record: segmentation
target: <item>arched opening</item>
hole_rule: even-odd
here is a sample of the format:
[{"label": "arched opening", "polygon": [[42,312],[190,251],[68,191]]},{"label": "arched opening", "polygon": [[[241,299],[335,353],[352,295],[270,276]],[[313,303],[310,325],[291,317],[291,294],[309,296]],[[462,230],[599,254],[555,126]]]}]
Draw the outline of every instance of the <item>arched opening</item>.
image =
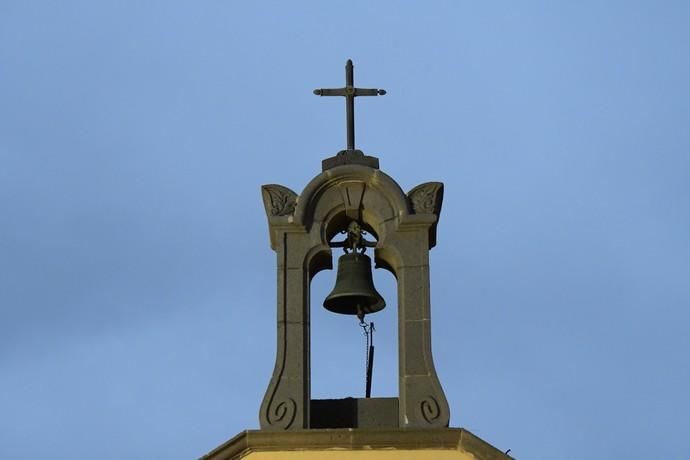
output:
[{"label": "arched opening", "polygon": [[[335,281],[335,270],[323,271],[315,276],[311,283],[310,291],[311,331],[311,399],[363,398],[365,394],[367,349],[364,331],[355,315],[347,315],[330,312],[323,307],[324,300],[333,288]],[[386,303],[386,307],[379,312],[365,316],[365,322],[374,322],[373,344],[375,348],[371,392],[371,397],[398,397],[398,315],[397,282],[391,273],[382,269],[374,269],[373,274],[374,284]],[[337,268],[337,259],[343,251],[333,250],[333,265]]]},{"label": "arched opening", "polygon": [[[313,399],[325,399],[366,396],[368,364],[371,359],[372,374],[369,385],[372,397],[392,397],[398,395],[397,302],[397,282],[390,272],[383,270],[375,270],[373,266],[374,252],[378,237],[373,226],[363,219],[356,221],[348,217],[341,211],[332,216],[324,227],[325,237],[331,249],[333,261],[330,265],[337,269],[324,275],[317,274],[312,280],[310,285],[311,331],[311,391]],[[374,287],[385,301],[386,307],[374,313],[368,313],[362,318],[358,317],[353,306],[345,305],[346,312],[335,312],[324,307],[324,300],[335,292],[334,288],[340,258],[354,251],[351,247],[354,227],[359,248],[354,250],[368,256],[372,261],[371,273]]]}]

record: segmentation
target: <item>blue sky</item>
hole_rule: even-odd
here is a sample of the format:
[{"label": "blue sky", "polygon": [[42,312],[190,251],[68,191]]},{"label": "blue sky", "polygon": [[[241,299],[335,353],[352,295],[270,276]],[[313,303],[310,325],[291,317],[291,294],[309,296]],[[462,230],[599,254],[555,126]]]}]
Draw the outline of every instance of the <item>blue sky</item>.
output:
[{"label": "blue sky", "polygon": [[[345,147],[343,101],[311,95],[314,88],[342,86],[344,61],[352,57],[359,86],[386,88],[387,96],[357,100],[357,144],[406,189],[434,179],[445,183],[444,205],[431,261],[433,349],[437,369],[451,406],[451,425],[465,428],[520,459],[686,458],[690,417],[690,43],[690,2],[420,2],[26,1],[0,1],[0,351],[0,458],[91,458],[96,450],[102,459],[196,458],[243,429],[258,428],[258,409],[275,361],[275,264],[260,196],[260,184],[280,183],[299,192],[320,169],[320,161]],[[323,272],[313,281],[313,397],[362,396],[364,339],[354,319],[328,314],[319,304],[334,282],[334,272]],[[377,270],[375,281],[390,306],[378,315],[374,396],[397,395],[395,280]]]}]

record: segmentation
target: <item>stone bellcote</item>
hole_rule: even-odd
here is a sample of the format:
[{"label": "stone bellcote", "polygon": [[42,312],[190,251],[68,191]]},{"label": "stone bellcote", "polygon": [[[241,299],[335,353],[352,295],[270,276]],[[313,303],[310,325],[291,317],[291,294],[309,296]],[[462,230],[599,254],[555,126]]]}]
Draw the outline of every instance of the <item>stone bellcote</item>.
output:
[{"label": "stone bellcote", "polygon": [[[504,460],[509,456],[461,428],[449,428],[449,407],[434,367],[431,343],[431,322],[429,252],[436,244],[436,231],[443,199],[443,184],[439,182],[422,183],[405,193],[393,179],[379,169],[379,160],[355,148],[354,99],[359,96],[382,96],[386,90],[354,87],[353,64],[348,60],[346,67],[346,85],[342,88],[314,90],[317,96],[343,96],[346,102],[347,148],[322,161],[322,172],[314,177],[299,194],[282,185],[272,184],[262,186],[261,192],[269,226],[270,245],[276,254],[277,278],[277,348],[275,364],[259,413],[260,429],[244,431],[205,455],[202,460],[272,459],[383,460],[388,459],[425,460]],[[397,282],[397,305],[389,303],[388,308],[397,308],[398,328],[398,393],[396,397],[370,398],[370,375],[373,347],[369,347],[366,398],[311,399],[310,285],[316,273],[333,267],[334,248],[343,248],[347,254],[340,255],[336,285],[324,302],[324,307],[331,312],[357,316],[367,332],[364,314],[374,314],[385,306],[371,280],[371,252],[361,257],[366,249],[372,249],[375,267],[391,271]],[[348,234],[344,241],[335,241],[334,236],[340,233]]]},{"label": "stone bellcote", "polygon": [[[358,153],[344,151],[324,164],[324,171],[313,179],[299,195],[284,186],[274,184],[262,186],[263,200],[268,219],[271,245],[277,256],[277,350],[275,367],[260,409],[261,430],[300,430],[312,428],[432,428],[447,427],[449,422],[448,404],[434,368],[431,346],[431,328],[429,282],[429,250],[436,245],[436,228],[442,204],[443,184],[436,182],[423,183],[406,194],[395,181],[369,161],[358,161]],[[317,273],[333,267],[333,256],[329,241],[353,220],[360,222],[377,240],[374,256],[376,266],[390,271],[397,279],[398,301],[399,396],[395,398],[370,398],[335,400],[312,400],[310,385],[310,282]]]}]

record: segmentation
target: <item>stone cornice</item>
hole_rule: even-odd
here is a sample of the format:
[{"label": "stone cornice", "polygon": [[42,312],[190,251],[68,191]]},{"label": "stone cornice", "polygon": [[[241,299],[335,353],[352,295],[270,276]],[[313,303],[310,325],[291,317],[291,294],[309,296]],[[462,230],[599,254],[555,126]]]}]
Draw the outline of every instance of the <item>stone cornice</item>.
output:
[{"label": "stone cornice", "polygon": [[246,430],[240,433],[204,456],[199,460],[232,460],[239,459],[253,452],[271,451],[336,450],[375,450],[379,449],[418,450],[454,450],[471,454],[478,460],[508,460],[512,458],[463,428],[444,428],[437,429],[316,429],[293,431]]}]

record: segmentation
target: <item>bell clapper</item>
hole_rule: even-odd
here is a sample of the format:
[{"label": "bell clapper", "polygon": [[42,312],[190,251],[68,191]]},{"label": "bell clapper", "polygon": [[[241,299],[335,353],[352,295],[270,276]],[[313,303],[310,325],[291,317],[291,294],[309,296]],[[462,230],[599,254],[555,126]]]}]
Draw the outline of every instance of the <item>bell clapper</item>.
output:
[{"label": "bell clapper", "polygon": [[365,314],[363,309],[362,308],[361,304],[358,303],[356,307],[356,315],[360,322],[360,325],[363,326],[367,324],[364,322],[364,318]]}]

